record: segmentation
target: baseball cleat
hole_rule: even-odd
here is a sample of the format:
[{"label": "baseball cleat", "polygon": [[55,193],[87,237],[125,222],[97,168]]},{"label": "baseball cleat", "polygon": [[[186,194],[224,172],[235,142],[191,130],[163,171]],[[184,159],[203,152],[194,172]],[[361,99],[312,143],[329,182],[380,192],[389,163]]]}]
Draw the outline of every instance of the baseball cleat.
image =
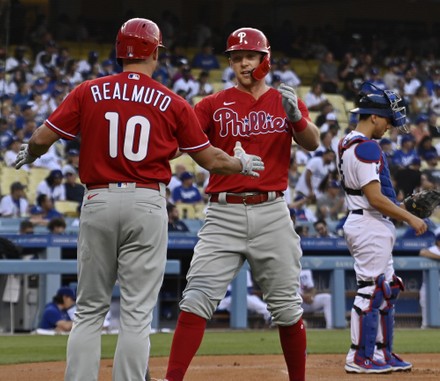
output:
[{"label": "baseball cleat", "polygon": [[403,360],[401,357],[393,353],[391,355],[391,359],[387,360],[387,364],[391,366],[393,372],[410,372],[412,368],[412,364]]},{"label": "baseball cleat", "polygon": [[363,358],[356,355],[354,361],[350,363],[346,363],[344,368],[347,373],[370,374],[388,373],[392,372],[392,366],[385,363],[373,360],[368,358]]}]

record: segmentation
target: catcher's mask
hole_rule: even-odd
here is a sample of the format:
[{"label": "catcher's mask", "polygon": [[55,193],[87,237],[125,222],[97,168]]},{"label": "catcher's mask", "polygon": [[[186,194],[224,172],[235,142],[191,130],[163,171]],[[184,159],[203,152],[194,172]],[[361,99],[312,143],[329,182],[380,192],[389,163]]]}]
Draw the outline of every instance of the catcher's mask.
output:
[{"label": "catcher's mask", "polygon": [[121,65],[121,59],[146,59],[154,52],[157,47],[165,47],[162,43],[162,35],[160,30],[156,23],[147,19],[141,18],[134,18],[125,22],[121,27],[117,35],[115,45],[117,62]]},{"label": "catcher's mask", "polygon": [[402,99],[396,92],[389,90],[384,90],[380,89],[371,83],[369,82],[364,82],[361,86],[357,103],[357,108],[350,110],[351,113],[358,114],[370,114],[390,118],[391,124],[402,132],[409,133],[409,128],[406,122],[406,112],[405,108],[402,104]]},{"label": "catcher's mask", "polygon": [[228,54],[233,51],[241,51],[243,50],[260,52],[263,53],[260,65],[254,69],[256,76],[253,74],[255,79],[259,80],[269,73],[270,69],[270,47],[269,42],[264,33],[257,29],[248,27],[244,27],[236,30],[230,34],[227,40],[227,47],[224,53]]}]

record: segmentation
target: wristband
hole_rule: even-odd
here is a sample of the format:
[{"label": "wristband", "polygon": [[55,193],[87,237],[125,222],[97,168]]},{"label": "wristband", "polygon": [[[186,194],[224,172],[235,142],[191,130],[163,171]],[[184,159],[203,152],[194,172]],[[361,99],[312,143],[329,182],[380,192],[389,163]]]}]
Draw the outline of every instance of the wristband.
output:
[{"label": "wristband", "polygon": [[295,122],[291,122],[293,128],[296,133],[301,132],[307,128],[308,122],[303,116],[299,121]]}]

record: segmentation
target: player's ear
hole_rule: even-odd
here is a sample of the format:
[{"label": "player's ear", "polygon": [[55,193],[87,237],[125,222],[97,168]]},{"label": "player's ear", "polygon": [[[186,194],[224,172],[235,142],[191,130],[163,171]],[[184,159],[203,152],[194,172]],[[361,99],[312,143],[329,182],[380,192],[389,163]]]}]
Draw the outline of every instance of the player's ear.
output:
[{"label": "player's ear", "polygon": [[153,53],[153,55],[152,53],[154,61],[157,61],[158,60],[159,52],[159,47],[156,47],[156,48]]}]

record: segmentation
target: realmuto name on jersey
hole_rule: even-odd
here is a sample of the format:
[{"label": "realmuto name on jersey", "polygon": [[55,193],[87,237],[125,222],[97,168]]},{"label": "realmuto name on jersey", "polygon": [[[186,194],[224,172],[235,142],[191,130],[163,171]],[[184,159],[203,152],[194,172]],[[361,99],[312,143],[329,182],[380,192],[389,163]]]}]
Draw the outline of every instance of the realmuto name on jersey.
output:
[{"label": "realmuto name on jersey", "polygon": [[171,102],[171,97],[165,94],[161,91],[157,89],[130,83],[125,83],[121,84],[116,82],[104,82],[100,84],[92,85],[90,89],[95,103],[105,100],[118,100],[130,102],[144,103],[156,107],[161,111],[165,111],[169,106]]},{"label": "realmuto name on jersey", "polygon": [[230,135],[235,136],[239,135],[243,136],[263,134],[274,133],[286,133],[288,129],[285,117],[275,117],[264,111],[253,111],[243,118],[238,116],[237,112],[229,108],[223,107],[216,110],[213,115],[213,120],[220,125],[220,130],[219,135],[223,137]]}]

